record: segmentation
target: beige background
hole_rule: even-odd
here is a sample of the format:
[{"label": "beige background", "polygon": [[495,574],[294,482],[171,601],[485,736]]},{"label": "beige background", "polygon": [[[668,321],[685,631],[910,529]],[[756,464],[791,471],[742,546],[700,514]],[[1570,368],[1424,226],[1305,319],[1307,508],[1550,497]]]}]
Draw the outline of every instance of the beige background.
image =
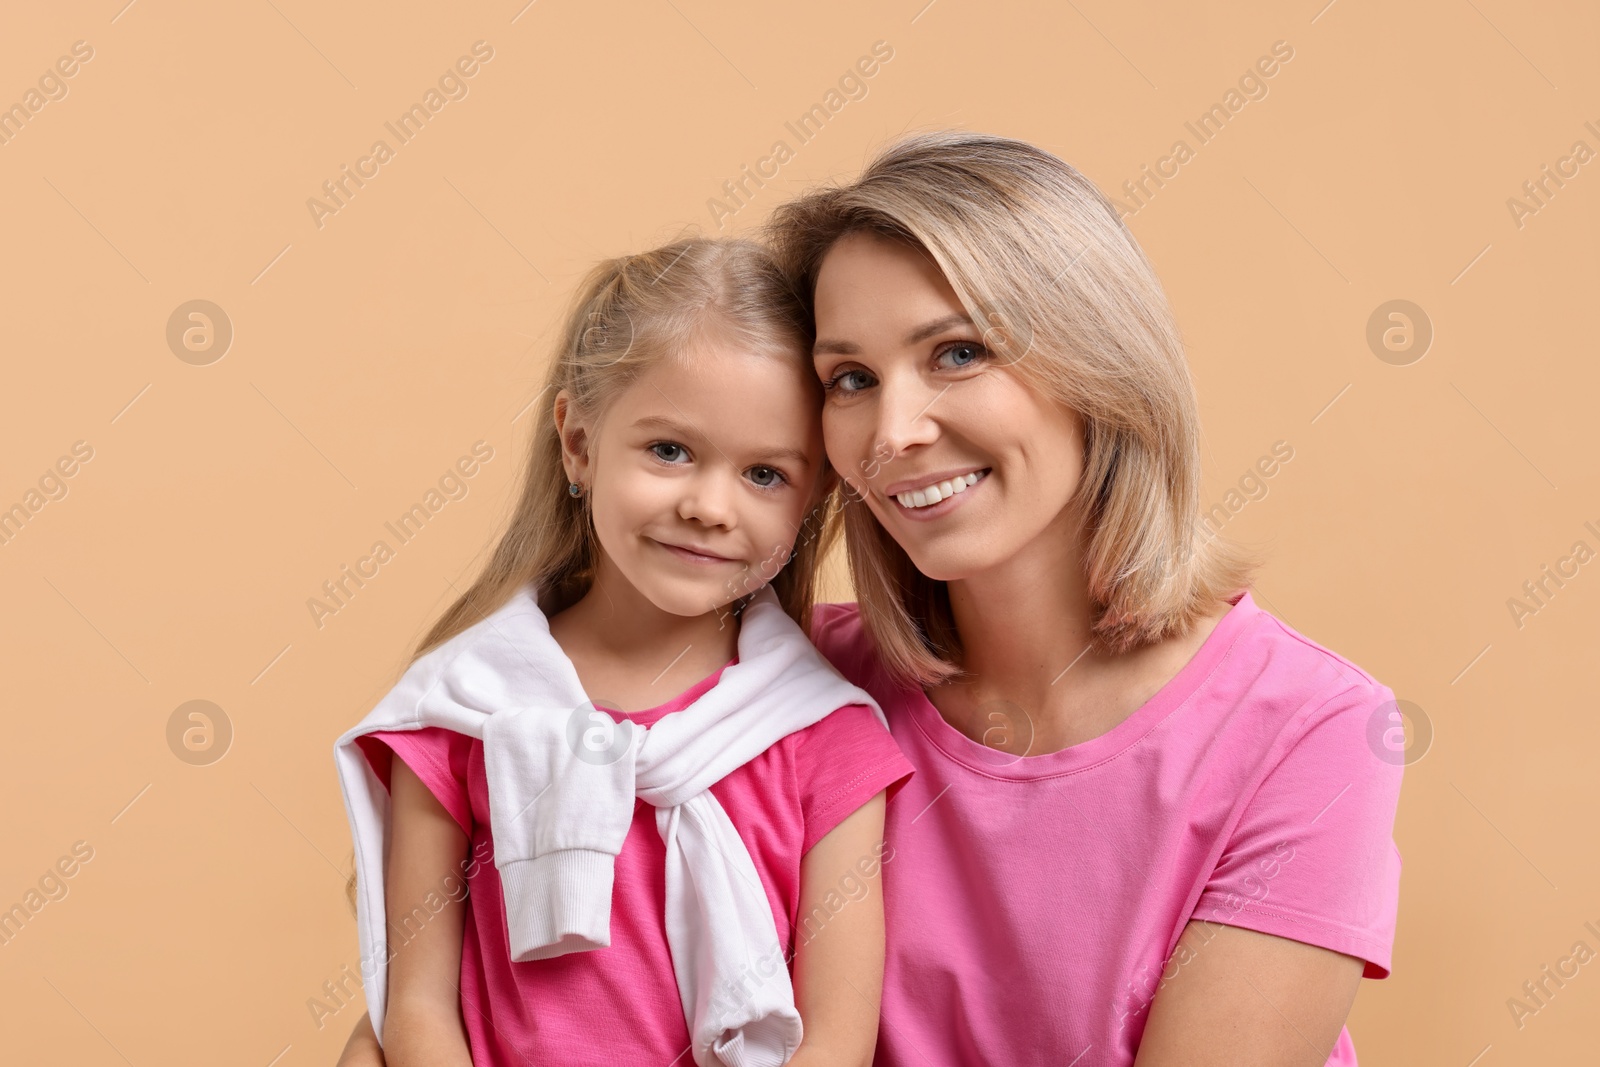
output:
[{"label": "beige background", "polygon": [[[64,856],[73,876],[0,951],[1,1041],[7,1063],[328,1065],[363,1006],[359,998],[319,1030],[307,1005],[359,952],[343,889],[350,842],[330,748],[396,678],[414,641],[475,569],[509,506],[550,334],[577,277],[592,260],[718,225],[707,201],[784,138],[796,153],[721,231],[748,231],[790,192],[858,170],[872,147],[913,128],[952,125],[1021,137],[1058,152],[1114,195],[1184,138],[1196,152],[1129,220],[1166,284],[1189,344],[1203,408],[1208,501],[1219,502],[1279,440],[1294,453],[1224,527],[1274,552],[1256,597],[1285,621],[1376,674],[1432,724],[1432,749],[1408,768],[1395,833],[1405,864],[1393,977],[1364,984],[1350,1023],[1364,1066],[1590,1063],[1600,1015],[1600,964],[1588,963],[1518,1028],[1506,1001],[1600,929],[1595,702],[1600,529],[1594,322],[1600,163],[1589,162],[1519,225],[1507,201],[1583,142],[1600,151],[1600,16],[1590,4],[1414,3],[984,5],[968,0],[762,5],[656,0],[627,4],[329,5],[290,0],[106,3],[10,6],[0,29],[0,106],[20,102],[79,40],[94,51],[0,148],[0,340],[7,398],[0,424],[0,507],[38,505],[0,547],[5,658],[2,907],[23,902]],[[413,103],[481,39],[494,56],[320,228],[306,205]],[[307,604],[433,487],[481,439],[494,455],[346,605],[317,622]],[[1365,338],[1370,315],[1395,298],[1420,305],[1435,333],[1425,357],[1403,366],[1379,360]],[[194,699],[215,703],[234,734],[219,762],[185,763],[167,726]],[[167,342],[168,318],[190,300],[212,300],[232,324],[231,347],[178,358]],[[805,146],[785,130],[881,40],[894,54]],[[1206,145],[1185,130],[1281,40],[1294,54]],[[1518,626],[1507,602],[1582,542],[1578,572]]]}]

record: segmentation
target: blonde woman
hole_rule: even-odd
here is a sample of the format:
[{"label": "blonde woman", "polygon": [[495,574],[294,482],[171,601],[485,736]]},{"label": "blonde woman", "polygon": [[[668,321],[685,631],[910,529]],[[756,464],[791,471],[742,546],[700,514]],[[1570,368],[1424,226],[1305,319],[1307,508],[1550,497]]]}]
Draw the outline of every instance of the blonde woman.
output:
[{"label": "blonde woman", "polygon": [[1202,527],[1196,398],[1173,316],[1150,264],[1103,194],[1066,162],[1021,141],[961,132],[916,135],[882,152],[856,181],[803,196],[776,211],[770,238],[815,319],[814,368],[826,391],[823,424],[827,455],[844,480],[846,546],[859,604],[819,604],[812,637],[849,679],[873,694],[916,772],[887,805],[884,887],[888,945],[876,1063],[889,1067],[993,1063],[1159,1067],[1355,1064],[1345,1020],[1361,979],[1388,976],[1401,870],[1392,834],[1402,768],[1373,738],[1392,726],[1393,692],[1366,672],[1260,609],[1247,588],[1257,561]]}]

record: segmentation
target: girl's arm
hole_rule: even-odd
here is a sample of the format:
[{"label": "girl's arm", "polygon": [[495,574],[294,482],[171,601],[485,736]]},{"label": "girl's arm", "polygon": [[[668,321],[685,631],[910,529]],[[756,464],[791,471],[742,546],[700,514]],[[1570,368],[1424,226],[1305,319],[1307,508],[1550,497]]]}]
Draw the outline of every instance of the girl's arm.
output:
[{"label": "girl's arm", "polygon": [[[788,1067],[870,1067],[875,1053],[883,978],[885,932],[880,877],[886,795],[881,791],[817,842],[802,858],[799,927],[795,930],[794,985],[796,1005],[802,1019],[803,1041]],[[825,900],[831,895],[844,905],[831,914]]]},{"label": "girl's arm", "polygon": [[1361,959],[1294,940],[1201,920],[1189,921],[1166,968],[1177,972],[1156,994],[1134,1067],[1324,1067],[1348,1015],[1364,971]]},{"label": "girl's arm", "polygon": [[[389,1067],[471,1067],[469,1046],[463,1025],[459,989],[465,898],[453,899],[449,887],[462,885],[461,873],[470,842],[451,815],[403,760],[395,757],[391,770],[392,840],[385,886],[387,926],[393,958],[389,962],[383,1055]],[[431,912],[427,903],[430,896],[445,903],[437,912]]]},{"label": "girl's arm", "polygon": [[377,1040],[371,1025],[371,1016],[364,1009],[335,1067],[386,1067],[382,1049]]}]

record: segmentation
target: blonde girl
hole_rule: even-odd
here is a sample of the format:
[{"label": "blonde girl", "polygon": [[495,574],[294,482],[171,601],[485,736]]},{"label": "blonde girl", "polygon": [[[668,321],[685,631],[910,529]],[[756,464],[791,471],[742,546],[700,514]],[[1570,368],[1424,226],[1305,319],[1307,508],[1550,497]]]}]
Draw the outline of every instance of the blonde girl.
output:
[{"label": "blonde girl", "polygon": [[[361,856],[379,855],[366,811],[387,816],[390,839],[381,864],[384,892],[363,898],[362,951],[387,958],[362,961],[370,1011],[354,1032],[341,1064],[515,1065],[592,1062],[870,1064],[884,951],[878,872],[892,856],[881,841],[885,795],[911,772],[868,696],[839,677],[807,641],[815,568],[835,530],[835,476],[825,459],[820,422],[822,391],[811,369],[805,315],[768,253],[750,242],[690,239],[601,264],[583,282],[544,387],[521,499],[483,574],[438,619],[397,688],[337,748],[346,795]],[[640,783],[651,747],[779,653],[819,687],[820,710],[681,805],[653,807],[642,784],[619,847],[512,856],[530,821],[559,834],[563,819],[589,820],[600,801],[580,791],[636,758]],[[584,746],[599,723],[606,755],[550,748],[562,770],[515,812],[504,801],[527,777],[497,775],[497,761],[530,756],[494,746],[551,672],[576,677],[583,706],[570,708]],[[677,867],[685,827],[667,815],[710,803],[736,832],[697,861],[723,877],[719,892],[760,902],[759,941],[782,949],[776,965],[751,951],[741,973],[684,973],[712,932],[738,949],[730,918],[709,905],[705,869]],[[752,1003],[790,991],[801,1026],[782,1010],[723,1028]],[[762,694],[775,709],[798,702],[782,690]],[[568,889],[603,885],[608,904]],[[683,869],[700,879],[685,903]]]}]

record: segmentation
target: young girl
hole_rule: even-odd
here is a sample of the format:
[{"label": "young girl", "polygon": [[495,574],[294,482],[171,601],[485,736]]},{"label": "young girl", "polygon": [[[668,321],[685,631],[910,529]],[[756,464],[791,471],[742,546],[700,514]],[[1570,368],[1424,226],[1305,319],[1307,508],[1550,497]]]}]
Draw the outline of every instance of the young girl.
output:
[{"label": "young girl", "polygon": [[398,685],[334,747],[356,849],[362,972],[369,1007],[340,1064],[771,1064],[869,1064],[876,1041],[884,945],[879,876],[885,794],[912,773],[870,696],[840,676],[807,640],[815,566],[837,531],[836,474],[826,465],[805,315],[767,254],[752,242],[693,239],[600,265],[585,280],[548,379],[521,501],[485,572],[433,626]]}]

